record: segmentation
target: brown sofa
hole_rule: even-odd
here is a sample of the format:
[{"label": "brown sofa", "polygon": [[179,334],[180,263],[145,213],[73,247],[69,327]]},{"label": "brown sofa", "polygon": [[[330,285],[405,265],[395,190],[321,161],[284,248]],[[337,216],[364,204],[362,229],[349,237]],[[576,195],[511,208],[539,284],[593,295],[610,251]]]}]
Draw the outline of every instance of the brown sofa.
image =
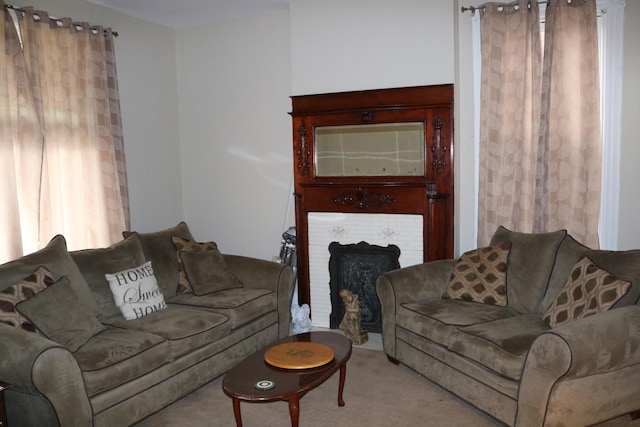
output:
[{"label": "brown sofa", "polygon": [[[178,254],[172,238],[176,236],[189,241],[195,241],[186,224],[182,223],[170,229],[151,233],[124,233],[127,237],[108,248],[68,252],[64,238],[58,235],[42,250],[0,266],[0,291],[10,292],[13,286],[44,265],[56,283],[16,306],[36,326],[39,333],[0,323],[0,379],[12,385],[5,393],[9,426],[128,426],[159,410],[224,373],[243,357],[289,334],[290,303],[294,278],[292,269],[286,265],[240,256],[217,254],[224,259],[225,273],[240,281],[234,287],[207,293],[193,291],[177,295],[179,279]],[[115,303],[105,275],[141,265],[150,260],[166,304],[158,304],[158,311],[134,320],[125,320]],[[228,405],[231,411],[231,401],[211,403]],[[210,274],[206,267],[201,273]]]},{"label": "brown sofa", "polygon": [[[640,409],[640,306],[636,305],[640,292],[640,250],[614,252],[590,249],[580,244],[564,231],[539,234],[519,233],[500,228],[493,237],[490,247],[511,241],[506,268],[506,306],[454,298],[444,299],[457,260],[442,260],[409,267],[382,274],[377,281],[377,291],[382,304],[384,350],[391,361],[403,363],[503,423],[518,426],[584,426],[607,420]],[[544,315],[559,295],[578,261],[583,255],[616,278],[630,282],[622,298],[606,311],[552,326]]]}]

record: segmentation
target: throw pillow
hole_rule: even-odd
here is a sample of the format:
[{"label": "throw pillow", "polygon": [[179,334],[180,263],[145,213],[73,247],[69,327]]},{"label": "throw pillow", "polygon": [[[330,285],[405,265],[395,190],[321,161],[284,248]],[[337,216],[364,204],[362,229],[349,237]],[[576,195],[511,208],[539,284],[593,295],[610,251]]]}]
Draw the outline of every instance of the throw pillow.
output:
[{"label": "throw pillow", "polygon": [[[160,288],[165,296],[173,296],[177,294],[178,278],[178,255],[172,240],[172,236],[177,236],[185,239],[194,240],[188,226],[184,221],[173,227],[154,232],[138,233],[146,261],[151,261],[154,269],[154,274]],[[129,231],[125,231],[122,236],[127,237],[134,232]]]},{"label": "throw pillow", "polygon": [[480,248],[464,253],[457,261],[451,276],[447,290],[443,297],[445,299],[458,299],[500,306],[507,306],[507,265],[511,242],[504,242],[496,246]]},{"label": "throw pillow", "polygon": [[0,292],[0,322],[32,332],[38,332],[31,322],[17,311],[16,306],[21,302],[29,299],[53,284],[54,282],[49,271],[44,267],[38,267],[32,274],[14,285],[7,288]]},{"label": "throw pillow", "polygon": [[627,281],[617,279],[607,271],[597,266],[588,257],[583,256],[576,263],[563,288],[542,317],[552,328],[566,323],[593,315],[607,310],[623,297],[629,290],[631,283]]},{"label": "throw pillow", "polygon": [[162,292],[158,286],[150,260],[142,265],[138,267],[125,270],[112,274],[105,274],[114,298],[116,304],[126,320],[130,320],[137,319],[155,312],[163,310],[167,307]]},{"label": "throw pillow", "polygon": [[[183,251],[210,251],[218,249],[215,242],[208,242],[202,243],[182,238],[177,236],[173,236],[172,241],[178,254]],[[179,281],[177,291],[177,295],[193,292],[191,283],[185,273],[183,262],[180,256],[178,256],[178,268],[179,274],[178,279]]]},{"label": "throw pillow", "polygon": [[222,254],[217,250],[195,251],[183,251],[179,252],[179,257],[182,261],[184,266],[185,274],[192,287],[194,295],[202,295],[219,291],[226,289],[242,287],[243,285],[240,281],[230,270]]},{"label": "throw pillow", "polygon": [[566,230],[542,233],[529,233],[512,231],[500,226],[490,241],[489,246],[495,246],[508,241],[512,243],[509,255],[507,284],[508,302],[509,307],[519,312],[535,312],[541,303],[547,288],[556,257],[557,252],[567,233]]},{"label": "throw pillow", "polygon": [[73,289],[68,278],[64,276],[54,284],[38,293],[30,299],[20,302],[17,306],[18,311],[29,320],[45,335],[50,339],[62,345],[74,353],[93,336],[106,329],[104,325],[100,323],[94,313],[86,306],[82,302]]}]

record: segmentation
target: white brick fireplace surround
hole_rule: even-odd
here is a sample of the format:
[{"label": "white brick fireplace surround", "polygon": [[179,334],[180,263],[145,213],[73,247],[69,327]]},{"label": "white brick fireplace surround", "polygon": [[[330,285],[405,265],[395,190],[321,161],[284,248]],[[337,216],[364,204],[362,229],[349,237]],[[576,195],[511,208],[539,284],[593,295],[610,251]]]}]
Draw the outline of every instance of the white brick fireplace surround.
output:
[{"label": "white brick fireplace surround", "polygon": [[310,280],[310,297],[312,309],[312,326],[329,328],[331,311],[329,262],[330,254],[328,247],[330,243],[336,241],[342,244],[352,244],[364,241],[372,245],[385,246],[392,244],[398,246],[401,252],[399,262],[401,267],[423,263],[423,219],[421,215],[390,214],[363,214],[311,212],[308,217],[309,276]]}]

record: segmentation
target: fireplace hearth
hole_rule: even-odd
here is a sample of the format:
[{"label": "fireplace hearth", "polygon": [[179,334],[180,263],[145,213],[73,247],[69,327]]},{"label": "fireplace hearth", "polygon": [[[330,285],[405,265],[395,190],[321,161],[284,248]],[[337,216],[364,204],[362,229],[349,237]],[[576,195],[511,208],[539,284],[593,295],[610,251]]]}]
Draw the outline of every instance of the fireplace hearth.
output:
[{"label": "fireplace hearth", "polygon": [[359,303],[363,330],[379,333],[382,331],[381,309],[375,286],[378,276],[382,273],[400,268],[399,262],[400,250],[397,245],[389,245],[385,247],[370,244],[363,241],[356,244],[342,244],[333,241],[329,246],[330,258],[329,262],[331,311],[330,328],[338,328],[345,312],[344,304],[339,295],[340,290],[346,289],[359,296]]}]

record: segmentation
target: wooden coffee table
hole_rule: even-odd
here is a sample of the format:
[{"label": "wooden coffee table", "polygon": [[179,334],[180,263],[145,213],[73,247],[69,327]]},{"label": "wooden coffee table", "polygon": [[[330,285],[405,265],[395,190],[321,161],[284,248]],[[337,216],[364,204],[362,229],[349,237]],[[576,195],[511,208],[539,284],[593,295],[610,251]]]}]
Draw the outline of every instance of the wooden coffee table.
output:
[{"label": "wooden coffee table", "polygon": [[[240,409],[240,401],[255,402],[266,402],[280,400],[288,401],[292,427],[297,427],[299,422],[299,400],[309,391],[317,387],[333,375],[336,371],[340,370],[340,377],[338,393],[338,406],[344,406],[344,402],[342,397],[346,375],[346,364],[350,357],[352,348],[351,343],[346,337],[339,333],[318,331],[305,333],[287,337],[249,356],[229,371],[223,379],[223,390],[233,401],[233,408],[237,426],[242,427],[242,421]],[[328,363],[318,367],[306,369],[288,369],[275,367],[265,362],[264,355],[271,348],[277,345],[291,342],[309,342],[323,344],[331,348],[334,354],[333,360]],[[270,381],[276,384],[273,388],[264,390],[256,388],[256,384],[261,381]]]}]

